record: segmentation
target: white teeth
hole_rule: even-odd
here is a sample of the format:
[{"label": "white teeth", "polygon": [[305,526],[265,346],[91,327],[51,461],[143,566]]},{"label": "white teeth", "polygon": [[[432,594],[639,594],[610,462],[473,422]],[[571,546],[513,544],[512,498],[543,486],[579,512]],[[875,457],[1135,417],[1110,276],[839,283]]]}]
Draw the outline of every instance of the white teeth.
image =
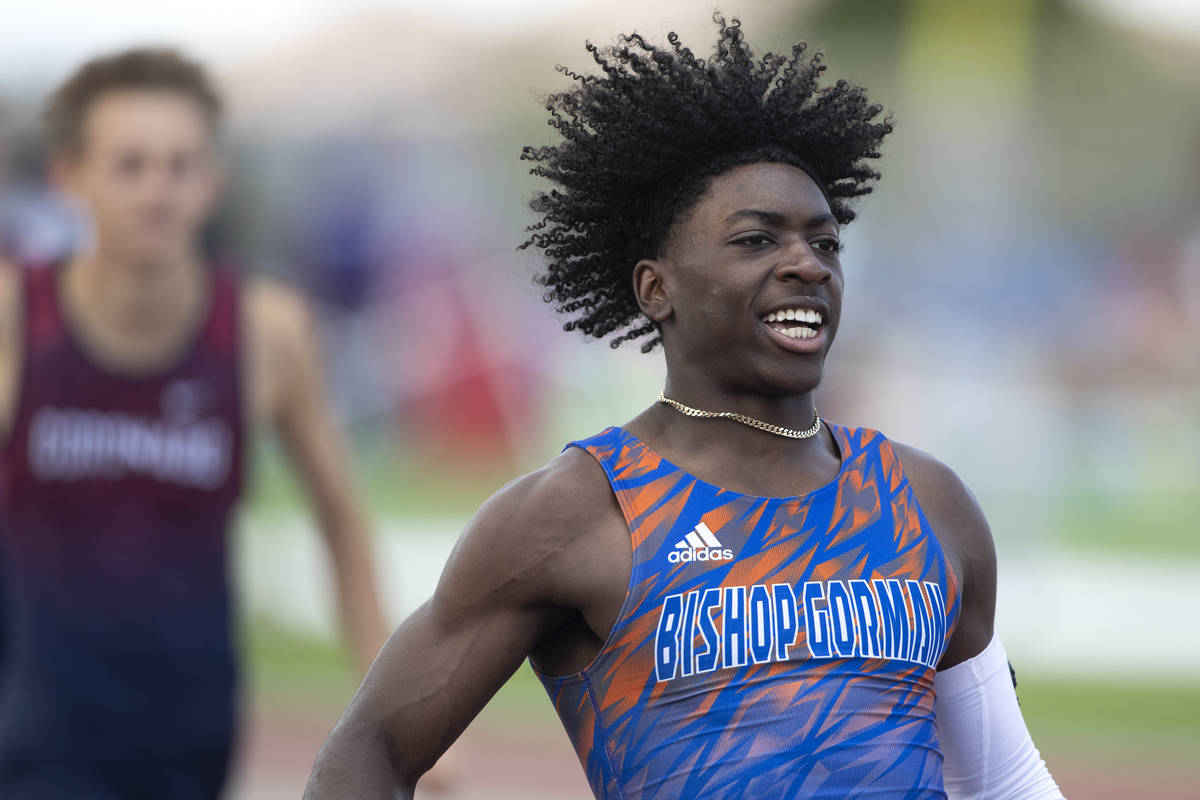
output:
[{"label": "white teeth", "polygon": [[769,313],[762,318],[764,322],[770,323],[775,322],[795,321],[815,325],[820,325],[823,321],[823,317],[821,313],[813,309],[788,309]]},{"label": "white teeth", "polygon": [[812,323],[821,324],[821,312],[811,308],[788,308],[787,311],[773,311],[766,315],[761,319],[766,323],[784,323],[784,321],[797,321],[797,323]]},{"label": "white teeth", "polygon": [[790,328],[779,331],[790,338],[799,339],[807,339],[817,336],[817,331],[812,328],[801,326]]}]

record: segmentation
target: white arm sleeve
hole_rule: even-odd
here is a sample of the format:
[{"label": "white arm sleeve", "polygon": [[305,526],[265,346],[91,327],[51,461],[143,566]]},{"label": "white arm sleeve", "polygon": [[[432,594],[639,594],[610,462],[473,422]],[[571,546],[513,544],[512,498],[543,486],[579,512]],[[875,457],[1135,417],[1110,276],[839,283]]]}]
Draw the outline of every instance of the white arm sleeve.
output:
[{"label": "white arm sleeve", "polygon": [[1032,741],[1019,707],[1010,674],[1007,656],[997,635],[978,656],[935,674],[935,711],[941,748],[944,756],[943,772],[945,789],[951,800],[1063,800],[1063,796]]}]

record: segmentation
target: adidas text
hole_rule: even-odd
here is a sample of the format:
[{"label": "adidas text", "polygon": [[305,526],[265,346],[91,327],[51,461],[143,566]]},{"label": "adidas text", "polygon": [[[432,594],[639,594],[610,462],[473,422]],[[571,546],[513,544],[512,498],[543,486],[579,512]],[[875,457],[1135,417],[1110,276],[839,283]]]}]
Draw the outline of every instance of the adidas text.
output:
[{"label": "adidas text", "polygon": [[680,550],[674,550],[668,554],[668,562],[673,563],[700,561],[712,561],[731,560],[735,557],[731,549],[708,548],[710,549]]}]

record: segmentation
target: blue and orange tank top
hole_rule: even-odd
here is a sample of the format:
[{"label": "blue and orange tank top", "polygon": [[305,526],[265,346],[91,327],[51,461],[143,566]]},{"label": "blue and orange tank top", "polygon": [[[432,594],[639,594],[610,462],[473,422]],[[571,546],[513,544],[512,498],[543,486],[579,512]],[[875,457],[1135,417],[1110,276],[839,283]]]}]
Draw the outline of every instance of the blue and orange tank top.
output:
[{"label": "blue and orange tank top", "polygon": [[607,800],[686,798],[945,798],[934,710],[933,677],[960,614],[959,585],[888,440],[875,430],[828,424],[842,455],[839,473],[831,483],[803,496],[776,498],[748,496],[709,484],[673,465],[622,428],[609,428],[590,439],[569,443],[590,453],[605,471],[630,529],[633,563],[627,594],[609,637],[593,661],[579,673],[563,677],[539,675],[573,743],[595,796]]}]

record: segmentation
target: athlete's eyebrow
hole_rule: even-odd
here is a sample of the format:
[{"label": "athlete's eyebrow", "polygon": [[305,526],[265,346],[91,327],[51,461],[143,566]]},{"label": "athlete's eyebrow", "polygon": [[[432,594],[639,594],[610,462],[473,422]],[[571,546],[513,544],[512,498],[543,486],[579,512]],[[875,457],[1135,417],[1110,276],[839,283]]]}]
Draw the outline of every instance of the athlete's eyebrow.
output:
[{"label": "athlete's eyebrow", "polygon": [[760,220],[770,225],[781,226],[784,222],[786,218],[784,214],[777,212],[755,209],[741,209],[732,213],[724,219],[724,224],[731,225],[743,220]]},{"label": "athlete's eyebrow", "polygon": [[832,222],[836,230],[838,227],[837,218],[831,213],[823,213],[812,216],[805,223],[805,228],[815,228]]},{"label": "athlete's eyebrow", "polygon": [[[788,217],[783,213],[758,209],[741,209],[728,215],[723,222],[727,226],[746,219],[760,220],[769,225],[776,226],[784,226]],[[808,228],[815,228],[830,222],[837,223],[834,215],[830,213],[822,213],[810,217],[804,222],[803,227]]]}]

